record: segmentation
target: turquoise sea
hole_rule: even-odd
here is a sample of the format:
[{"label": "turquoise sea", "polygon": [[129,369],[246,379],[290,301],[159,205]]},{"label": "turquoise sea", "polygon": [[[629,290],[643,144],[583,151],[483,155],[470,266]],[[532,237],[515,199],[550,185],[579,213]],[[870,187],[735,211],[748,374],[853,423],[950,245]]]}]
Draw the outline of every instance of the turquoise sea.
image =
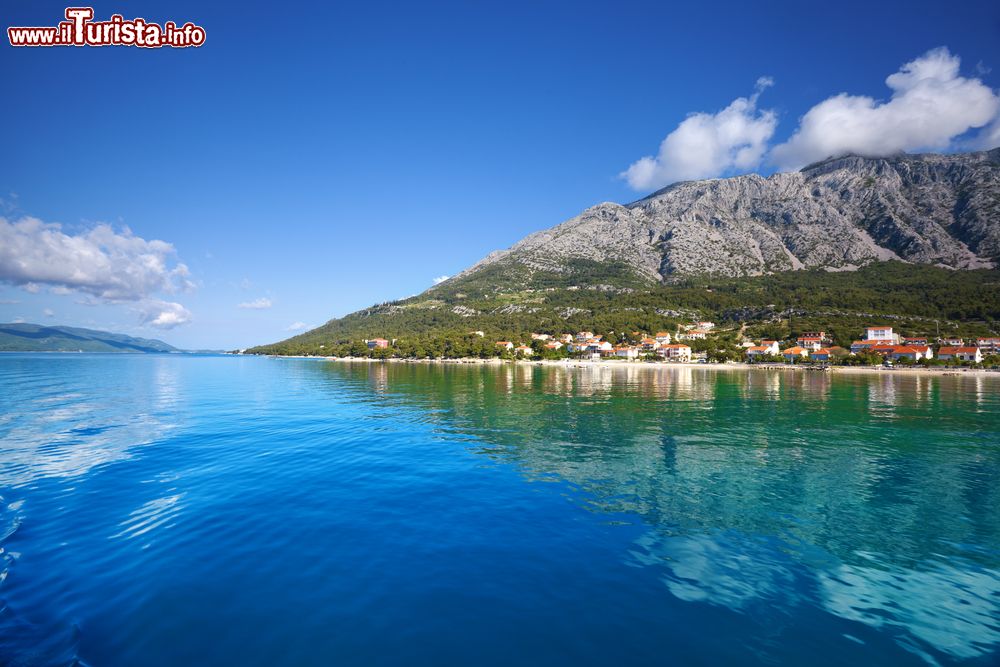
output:
[{"label": "turquoise sea", "polygon": [[1000,376],[843,375],[763,370],[378,364],[213,356],[6,355],[0,357],[0,659],[3,665],[770,665],[995,665],[1000,663]]}]

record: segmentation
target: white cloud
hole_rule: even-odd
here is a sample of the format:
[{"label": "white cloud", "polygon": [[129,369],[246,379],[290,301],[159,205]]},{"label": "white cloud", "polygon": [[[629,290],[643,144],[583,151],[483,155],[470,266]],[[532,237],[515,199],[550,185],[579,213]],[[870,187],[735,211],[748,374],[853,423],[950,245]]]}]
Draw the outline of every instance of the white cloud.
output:
[{"label": "white cloud", "polygon": [[1000,115],[988,126],[987,126],[967,143],[967,148],[974,150],[985,150],[1000,147]]},{"label": "white cloud", "polygon": [[55,316],[55,312],[52,309],[46,308],[43,310],[43,314],[45,317],[52,318]]},{"label": "white cloud", "polygon": [[245,302],[238,304],[238,307],[242,309],[251,309],[258,310],[272,308],[272,301],[266,297],[262,297],[251,301]]},{"label": "white cloud", "polygon": [[20,324],[25,323],[25,319],[20,316],[16,316],[18,317],[13,318],[12,323],[16,324]]},{"label": "white cloud", "polygon": [[286,331],[300,331],[308,328],[308,326],[305,322],[297,321],[286,327]]},{"label": "white cloud", "polygon": [[436,285],[440,284],[444,282],[450,278],[446,275],[442,275],[437,277],[433,278],[433,284]]},{"label": "white cloud", "polygon": [[191,321],[191,313],[179,303],[161,301],[156,295],[163,293],[169,294],[194,289],[187,266],[177,260],[174,246],[161,240],[146,240],[133,234],[127,227],[118,231],[109,224],[100,224],[77,234],[66,233],[59,224],[46,223],[30,216],[12,220],[0,217],[0,282],[18,286],[30,293],[38,293],[46,285],[52,294],[63,295],[73,292],[82,294],[81,302],[90,305],[136,302],[143,323],[159,328],[171,328]]},{"label": "white cloud", "polygon": [[770,110],[757,110],[757,102],[760,94],[774,83],[770,77],[760,77],[753,95],[736,99],[724,109],[714,114],[699,112],[690,115],[662,141],[657,155],[643,157],[619,175],[635,190],[655,189],[682,180],[717,177],[729,172],[752,170],[760,164],[777,124],[776,113]]},{"label": "white cloud", "polygon": [[126,228],[117,233],[110,225],[100,224],[87,231],[74,235],[64,233],[60,225],[47,223],[32,217],[24,217],[16,221],[0,218],[0,281],[20,286],[29,291],[37,291],[41,285],[70,289],[113,302],[138,301],[158,292],[174,292],[192,287],[186,265],[171,261],[176,252],[171,244],[158,240],[146,241]]},{"label": "white cloud", "polygon": [[18,304],[21,302],[19,300],[3,299],[5,300],[0,300],[0,305],[13,305]]},{"label": "white cloud", "polygon": [[150,300],[141,305],[142,324],[161,329],[172,329],[178,326],[189,323],[192,319],[192,314],[179,303],[154,300]]},{"label": "white cloud", "polygon": [[781,169],[794,169],[814,161],[848,153],[876,156],[916,150],[939,150],[948,148],[955,138],[974,128],[985,126],[1000,114],[1000,97],[978,79],[961,77],[959,73],[960,59],[945,48],[930,50],[885,79],[893,94],[889,101],[881,102],[869,97],[840,93],[812,107],[801,119],[799,127],[789,140],[773,149],[770,159]]}]

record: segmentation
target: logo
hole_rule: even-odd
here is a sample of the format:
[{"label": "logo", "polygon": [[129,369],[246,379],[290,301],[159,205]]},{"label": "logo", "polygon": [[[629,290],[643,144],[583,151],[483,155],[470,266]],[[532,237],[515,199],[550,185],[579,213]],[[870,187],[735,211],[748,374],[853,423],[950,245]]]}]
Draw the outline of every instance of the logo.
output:
[{"label": "logo", "polygon": [[65,21],[60,21],[56,27],[8,27],[7,32],[10,44],[15,47],[91,46],[133,46],[143,48],[154,48],[169,47],[176,48],[201,47],[207,38],[205,29],[190,22],[178,26],[173,20],[161,25],[138,18],[127,20],[121,15],[113,14],[108,21],[93,21],[94,11],[92,7],[70,7],[65,10]]}]

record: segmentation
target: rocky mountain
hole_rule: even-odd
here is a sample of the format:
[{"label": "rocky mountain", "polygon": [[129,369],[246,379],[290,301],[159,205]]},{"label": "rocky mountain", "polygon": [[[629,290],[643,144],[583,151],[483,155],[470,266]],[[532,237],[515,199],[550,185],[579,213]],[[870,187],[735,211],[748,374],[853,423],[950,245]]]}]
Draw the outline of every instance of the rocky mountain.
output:
[{"label": "rocky mountain", "polygon": [[179,352],[180,350],[160,340],[139,338],[102,331],[62,326],[47,326],[25,323],[0,324],[0,351],[9,352],[43,351],[48,352],[90,352],[113,353],[158,353]]},{"label": "rocky mountain", "polygon": [[[574,265],[598,263],[629,267],[638,277],[658,282],[696,274],[747,276],[818,267],[833,271],[854,270],[872,262],[890,260],[931,264],[954,269],[991,268],[1000,260],[1000,148],[984,152],[948,155],[901,155],[887,158],[841,157],[817,163],[794,173],[780,173],[765,177],[753,174],[729,178],[676,183],[631,204],[602,203],[555,227],[532,234],[505,251],[493,253],[453,279],[465,279],[489,267],[523,268],[525,279],[537,271],[557,274],[571,272]],[[522,272],[504,271],[508,278]]]},{"label": "rocky mountain", "polygon": [[868,323],[889,323],[927,336],[945,330],[980,336],[996,329],[1000,310],[1000,149],[985,152],[951,155],[903,155],[886,158],[843,157],[827,160],[796,172],[677,183],[630,204],[602,203],[555,227],[532,234],[506,250],[493,253],[466,270],[416,296],[363,309],[281,342],[252,349],[257,354],[345,354],[363,339],[376,337],[454,341],[478,329],[497,340],[513,340],[527,331],[666,331],[697,316],[719,321],[773,323],[794,312],[800,325],[839,331],[845,341]]}]

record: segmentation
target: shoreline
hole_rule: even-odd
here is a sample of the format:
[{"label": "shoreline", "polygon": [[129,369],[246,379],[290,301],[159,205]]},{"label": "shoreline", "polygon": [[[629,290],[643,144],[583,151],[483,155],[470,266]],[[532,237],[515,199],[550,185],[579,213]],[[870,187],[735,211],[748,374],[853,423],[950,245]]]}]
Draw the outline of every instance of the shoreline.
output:
[{"label": "shoreline", "polygon": [[843,374],[917,375],[928,376],[994,376],[1000,379],[1000,371],[985,369],[936,367],[932,368],[895,366],[891,368],[879,366],[829,366],[824,368],[802,364],[750,364],[743,362],[716,363],[676,362],[654,362],[604,359],[598,360],[537,360],[492,358],[422,359],[397,358],[377,359],[366,357],[333,357],[294,355],[260,355],[267,358],[284,359],[303,359],[347,363],[388,363],[403,364],[426,363],[431,364],[496,366],[509,365],[555,367],[571,369],[592,368],[636,368],[659,369],[686,368],[719,371],[775,371]]}]

